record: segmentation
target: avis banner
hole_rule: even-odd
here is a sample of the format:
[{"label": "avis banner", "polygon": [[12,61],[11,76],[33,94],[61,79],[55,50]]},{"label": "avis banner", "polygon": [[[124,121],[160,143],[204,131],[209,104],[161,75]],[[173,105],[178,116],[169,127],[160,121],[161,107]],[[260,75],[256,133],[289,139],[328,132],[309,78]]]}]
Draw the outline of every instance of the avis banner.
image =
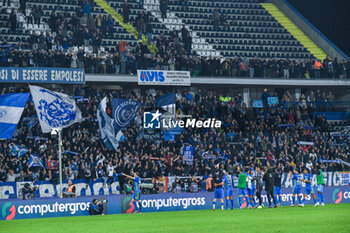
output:
[{"label": "avis banner", "polygon": [[149,70],[139,70],[137,71],[138,79],[138,84],[141,85],[158,85],[177,86],[190,86],[191,84],[190,72],[188,71],[169,71]]},{"label": "avis banner", "polygon": [[85,84],[85,74],[84,69],[57,68],[35,67],[20,68],[16,67],[1,67],[0,72],[0,82],[19,83],[49,83],[72,84]]}]

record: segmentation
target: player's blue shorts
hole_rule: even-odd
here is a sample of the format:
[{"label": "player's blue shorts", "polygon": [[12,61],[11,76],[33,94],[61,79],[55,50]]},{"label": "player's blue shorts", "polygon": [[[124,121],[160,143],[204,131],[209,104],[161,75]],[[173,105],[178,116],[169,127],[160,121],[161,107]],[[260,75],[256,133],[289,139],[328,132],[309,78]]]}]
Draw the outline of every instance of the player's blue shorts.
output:
[{"label": "player's blue shorts", "polygon": [[325,184],[319,184],[317,187],[317,192],[323,193],[324,185]]},{"label": "player's blue shorts", "polygon": [[297,194],[301,193],[301,187],[299,184],[297,187],[296,185],[293,189],[293,194]]},{"label": "player's blue shorts", "polygon": [[136,201],[140,200],[141,192],[139,191],[135,192],[134,192],[132,196],[132,200],[133,199]]},{"label": "player's blue shorts", "polygon": [[311,186],[309,187],[305,187],[304,191],[305,192],[303,193],[308,195],[309,194],[313,195],[314,194],[313,187]]},{"label": "player's blue shorts", "polygon": [[281,195],[281,187],[274,186],[274,194],[277,195]]},{"label": "player's blue shorts", "polygon": [[219,189],[215,188],[214,193],[214,199],[223,199],[224,197],[223,192],[223,188],[217,188]]},{"label": "player's blue shorts", "polygon": [[226,197],[233,196],[233,189],[231,188],[226,188],[225,193],[225,195]]},{"label": "player's blue shorts", "polygon": [[247,188],[247,192],[249,196],[254,196],[255,194],[256,189],[255,188],[253,185],[251,189]]},{"label": "player's blue shorts", "polygon": [[248,195],[248,192],[246,188],[243,189],[239,188],[238,189],[238,196],[243,196]]}]

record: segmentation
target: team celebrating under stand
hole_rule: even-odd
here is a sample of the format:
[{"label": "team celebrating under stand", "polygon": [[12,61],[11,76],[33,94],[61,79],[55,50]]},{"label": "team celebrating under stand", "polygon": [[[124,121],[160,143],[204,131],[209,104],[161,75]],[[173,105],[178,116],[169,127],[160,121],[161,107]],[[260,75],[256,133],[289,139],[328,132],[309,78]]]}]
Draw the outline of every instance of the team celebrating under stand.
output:
[{"label": "team celebrating under stand", "polygon": [[[247,168],[238,167],[238,204],[239,209],[248,208],[262,208],[263,206],[261,193],[262,195],[263,184],[265,184],[265,189],[269,208],[271,208],[273,202],[275,208],[281,206],[282,202],[282,169],[278,167],[274,169],[270,168],[266,168],[262,172],[260,167],[245,167]],[[304,207],[308,194],[313,198],[315,208],[320,205],[324,206],[324,198],[323,194],[324,182],[324,175],[321,167],[318,167],[316,172],[317,184],[317,197],[314,192],[312,184],[312,178],[313,176],[308,168],[305,168],[301,174],[297,169],[289,172],[289,177],[292,181],[293,187],[290,207],[294,207],[296,203],[296,198],[298,201],[298,206]],[[233,192],[233,183],[231,175],[224,171],[223,172],[219,170],[219,166],[216,166],[213,177],[214,188],[213,211],[216,207],[216,200],[221,199],[221,209],[224,210],[224,199],[226,199],[226,209],[234,209]],[[305,183],[304,193],[302,191],[302,183]],[[258,203],[256,200],[257,197]]]}]

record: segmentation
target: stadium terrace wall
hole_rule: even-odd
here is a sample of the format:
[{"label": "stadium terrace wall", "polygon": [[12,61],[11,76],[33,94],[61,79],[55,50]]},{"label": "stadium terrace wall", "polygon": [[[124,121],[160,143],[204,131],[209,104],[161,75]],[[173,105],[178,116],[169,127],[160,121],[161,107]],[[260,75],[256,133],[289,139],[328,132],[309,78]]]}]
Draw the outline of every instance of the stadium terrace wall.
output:
[{"label": "stadium terrace wall", "polygon": [[59,68],[37,67],[28,67],[24,68],[12,67],[0,67],[0,83],[40,83],[44,84],[48,83],[53,84],[85,84],[85,73],[84,69]]},{"label": "stadium terrace wall", "polygon": [[[65,199],[55,198],[43,198],[26,201],[16,200],[11,201],[5,200],[0,200],[1,220],[9,220],[54,217],[79,216],[89,215],[88,209],[93,197],[81,197],[76,198],[69,198]],[[148,212],[170,211],[191,210],[197,210],[212,209],[213,192],[201,192],[199,193],[185,193],[177,194],[167,193],[141,196],[142,212]],[[100,200],[106,200],[105,209],[105,214],[111,214],[132,213],[134,210],[134,206],[131,201],[131,197],[123,195],[111,195],[107,196],[102,196],[94,197]],[[350,203],[350,186],[342,187],[325,187],[324,191],[326,204],[331,204]],[[290,205],[292,188],[286,188],[282,190],[282,206]],[[314,204],[309,195],[306,200],[306,204]],[[267,206],[266,195],[263,194],[264,205]],[[234,191],[234,198],[237,199],[237,188]],[[247,207],[246,201],[242,207]],[[218,201],[217,207],[218,209],[220,204]],[[239,205],[235,203],[235,209]]]},{"label": "stadium terrace wall", "polygon": [[[29,183],[39,187],[35,193],[35,196],[40,198],[57,197],[59,193],[59,184],[54,184],[49,181],[37,181],[33,183],[31,182],[4,182],[0,183],[0,199],[21,199],[21,189],[25,183]],[[112,194],[120,194],[120,186],[118,178],[119,177],[115,177],[115,181],[108,187],[103,185],[102,179],[91,180],[87,188],[86,185],[87,180],[83,179],[73,180],[73,182],[76,186],[76,190],[77,196],[109,195]],[[325,172],[325,182],[326,186],[335,186],[335,187],[347,185],[349,184],[349,179],[350,174],[346,172],[341,173],[337,172]],[[163,177],[157,181],[162,182],[164,187],[163,192],[172,191],[172,184],[175,180],[175,177]],[[282,179],[282,186],[288,188],[292,188],[292,182],[290,179],[288,174],[283,174]],[[234,187],[237,187],[238,183],[237,177],[233,176],[232,177]],[[313,175],[313,184],[316,185],[316,175]],[[67,188],[67,180],[63,181],[63,186]],[[182,179],[187,179],[191,177],[179,177]],[[345,174],[347,176],[345,179]]]},{"label": "stadium terrace wall", "polygon": [[[278,78],[274,79],[266,78],[252,78],[230,77],[206,77],[191,77],[190,82],[191,85],[210,85],[214,84],[219,85],[233,85],[266,86],[278,86],[283,87],[287,86],[298,87],[326,87],[330,86],[337,87],[343,87],[350,86],[350,80],[333,80],[317,79],[319,80],[305,79],[302,80],[298,79],[286,79]],[[116,84],[133,84],[138,85],[138,79],[137,75],[106,75],[90,74],[86,74],[86,83],[97,83]],[[144,87],[153,87],[151,85]]]}]

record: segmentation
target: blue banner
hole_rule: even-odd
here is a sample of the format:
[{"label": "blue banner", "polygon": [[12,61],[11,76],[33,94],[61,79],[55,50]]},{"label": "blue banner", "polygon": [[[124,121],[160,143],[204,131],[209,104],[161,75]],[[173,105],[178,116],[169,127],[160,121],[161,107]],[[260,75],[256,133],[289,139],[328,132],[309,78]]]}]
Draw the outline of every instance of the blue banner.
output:
[{"label": "blue banner", "polygon": [[85,74],[84,69],[57,68],[35,67],[20,68],[16,67],[0,67],[0,82],[19,83],[50,83],[73,84],[85,84]]},{"label": "blue banner", "polygon": [[[35,193],[35,197],[59,197],[59,184],[57,180],[56,183],[48,181],[34,181],[36,182],[4,182],[0,183],[0,199],[21,199],[21,190],[25,183],[28,183],[38,188]],[[101,195],[116,194],[120,193],[119,181],[117,177],[115,177],[114,180],[107,179],[108,186],[104,186],[102,179],[90,180],[88,187],[85,179],[71,180],[76,187],[76,192],[77,196]],[[68,185],[68,182],[66,179],[63,183],[63,192]]]},{"label": "blue banner", "polygon": [[[81,216],[89,215],[88,209],[93,198],[100,200],[106,200],[105,209],[106,214],[132,213],[135,209],[134,205],[131,201],[131,196],[119,195],[110,195],[106,196],[69,198],[62,199],[58,198],[43,198],[25,201],[17,200],[0,200],[0,207],[1,211],[0,220],[9,220],[50,217]],[[199,210],[212,209],[212,201],[214,196],[214,192],[199,192],[197,193],[182,193],[176,194],[170,193],[166,193],[150,195],[141,195],[142,212],[178,211],[191,210]],[[325,204],[337,204],[350,202],[350,186],[343,187],[324,187],[324,194]],[[282,200],[281,205],[286,206],[290,205],[292,196],[292,188],[282,188]],[[267,207],[267,197],[264,189],[262,193],[263,204]],[[313,204],[312,198],[308,194],[305,204]],[[234,199],[237,200],[237,189],[233,190]],[[244,201],[242,207],[247,208],[247,201]],[[239,208],[236,200],[233,208]],[[216,208],[220,208],[220,202],[217,202]]]},{"label": "blue banner", "polygon": [[269,106],[276,105],[274,106],[278,105],[278,97],[268,97],[268,104]]},{"label": "blue banner", "polygon": [[263,108],[263,104],[262,100],[260,100],[254,99],[253,102],[253,108]]}]

